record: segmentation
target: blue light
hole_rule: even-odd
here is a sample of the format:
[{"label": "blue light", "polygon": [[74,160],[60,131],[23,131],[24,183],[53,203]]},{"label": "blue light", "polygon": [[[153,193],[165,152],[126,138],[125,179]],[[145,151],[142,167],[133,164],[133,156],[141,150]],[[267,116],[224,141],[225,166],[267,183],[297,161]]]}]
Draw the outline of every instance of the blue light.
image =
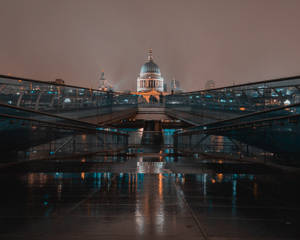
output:
[{"label": "blue light", "polygon": [[164,129],[164,132],[169,132],[173,133],[177,130],[175,129]]}]

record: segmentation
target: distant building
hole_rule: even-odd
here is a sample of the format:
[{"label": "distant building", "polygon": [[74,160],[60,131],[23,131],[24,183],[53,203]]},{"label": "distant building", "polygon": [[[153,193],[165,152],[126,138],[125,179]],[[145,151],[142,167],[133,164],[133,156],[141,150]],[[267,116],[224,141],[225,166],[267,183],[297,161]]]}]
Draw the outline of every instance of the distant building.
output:
[{"label": "distant building", "polygon": [[99,80],[99,88],[97,89],[104,91],[109,91],[113,90],[112,86],[107,80],[104,75],[104,71],[102,71],[101,74],[101,76]]},{"label": "distant building", "polygon": [[168,90],[167,83],[164,83],[164,92],[167,92]]},{"label": "distant building", "polygon": [[206,90],[215,88],[216,86],[215,81],[213,80],[208,80],[205,84],[205,88]]},{"label": "distant building", "polygon": [[174,93],[182,92],[182,89],[180,87],[180,82],[174,78],[173,78],[171,82],[171,92]]},{"label": "distant building", "polygon": [[153,62],[152,49],[149,49],[148,56],[148,61],[144,64],[142,65],[139,76],[137,79],[137,90],[138,92],[155,90],[156,91],[163,92],[164,90],[164,80],[162,76],[159,68],[157,64]]},{"label": "distant building", "polygon": [[65,83],[66,82],[62,79],[56,79],[53,81],[47,81],[50,83],[59,84],[60,85],[64,85]]},{"label": "distant building", "polygon": [[153,61],[152,50],[153,49],[149,49],[148,54],[148,61],[144,64],[143,64],[141,68],[140,73],[137,79],[137,92],[133,93],[135,94],[143,96],[146,100],[148,102],[155,102],[155,101],[159,102],[161,97],[166,94],[166,93],[164,89],[164,80],[162,76],[159,68],[157,64]]}]

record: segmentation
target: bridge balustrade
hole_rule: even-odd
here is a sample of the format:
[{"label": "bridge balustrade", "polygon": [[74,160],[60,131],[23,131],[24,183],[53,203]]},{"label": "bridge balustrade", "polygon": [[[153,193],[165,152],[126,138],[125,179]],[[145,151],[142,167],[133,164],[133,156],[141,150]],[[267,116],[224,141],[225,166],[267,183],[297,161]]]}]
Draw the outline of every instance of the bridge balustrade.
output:
[{"label": "bridge balustrade", "polygon": [[221,152],[229,154],[238,154],[262,156],[263,155],[276,156],[292,162],[300,151],[300,103],[287,106],[271,109],[249,114],[235,118],[225,120],[202,125],[194,127],[175,133],[174,138],[175,145],[178,151],[191,153],[198,152],[206,153],[207,152]]},{"label": "bridge balustrade", "polygon": [[23,110],[19,108],[11,106],[6,106],[0,103],[0,124],[1,128],[0,143],[0,149],[3,154],[13,152],[25,152],[27,157],[31,158],[52,157],[64,154],[85,154],[93,152],[101,152],[126,150],[128,146],[128,135],[112,128],[105,128],[89,123],[48,114],[44,114],[32,111],[30,115],[27,110]]},{"label": "bridge balustrade", "polygon": [[285,78],[259,82],[232,86],[220,88],[205,90],[195,92],[179,93],[166,96],[165,104],[167,108],[190,113],[197,115],[205,116],[212,119],[210,122],[217,120],[225,119],[260,111],[298,103],[300,102],[300,78],[298,75],[297,77]]},{"label": "bridge balustrade", "polygon": [[[121,134],[117,131],[110,129],[100,129],[98,125],[94,125],[77,119],[92,116],[100,116],[138,107],[137,106],[137,96],[121,93],[111,92],[107,92],[73,86],[39,81],[0,75],[0,149],[5,153],[9,153],[12,151],[28,151],[30,155],[42,146],[51,144],[55,141],[57,145],[66,138],[73,137],[78,144],[80,137],[77,135],[87,134],[89,139],[94,138],[96,143],[102,143],[97,145],[97,150],[106,149],[115,150],[128,145],[128,135]],[[99,135],[107,138],[99,141]],[[90,144],[88,148],[91,152],[93,144]],[[33,148],[37,148],[34,150],[29,150]]]},{"label": "bridge balustrade", "polygon": [[[104,91],[61,84],[45,82],[34,80],[1,75],[0,76],[0,103],[28,109],[56,114],[66,112],[76,112],[84,110],[94,110],[98,114],[106,114],[114,111],[125,110],[129,108],[136,108],[137,102],[137,96],[129,94],[108,91]],[[76,113],[73,117],[76,118]]]}]

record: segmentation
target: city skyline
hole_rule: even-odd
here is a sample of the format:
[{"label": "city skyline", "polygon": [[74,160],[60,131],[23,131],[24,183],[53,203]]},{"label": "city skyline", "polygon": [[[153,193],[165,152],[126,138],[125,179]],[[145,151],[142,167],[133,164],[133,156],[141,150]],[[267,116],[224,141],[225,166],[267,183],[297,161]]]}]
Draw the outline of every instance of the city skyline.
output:
[{"label": "city skyline", "polygon": [[299,75],[300,50],[297,45],[300,39],[299,27],[300,19],[300,1],[238,1],[234,0],[226,1],[152,1],[146,5],[144,1],[83,1],[79,0],[67,1],[13,1],[1,0],[0,27],[5,34],[1,40],[0,73],[27,78],[51,81],[57,78],[64,79],[67,84],[96,88],[103,68],[108,79],[117,90],[135,90],[136,80],[140,67],[147,61],[145,54],[148,48],[152,48],[168,86],[173,77],[180,81],[182,88],[187,91],[203,89],[207,80],[213,80],[217,87],[228,85]]}]

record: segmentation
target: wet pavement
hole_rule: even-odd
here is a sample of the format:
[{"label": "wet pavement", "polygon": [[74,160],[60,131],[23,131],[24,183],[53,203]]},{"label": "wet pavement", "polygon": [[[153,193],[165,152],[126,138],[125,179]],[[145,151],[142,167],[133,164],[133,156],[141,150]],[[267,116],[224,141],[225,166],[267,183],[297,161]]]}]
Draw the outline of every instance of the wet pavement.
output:
[{"label": "wet pavement", "polygon": [[298,192],[300,184],[298,177],[256,164],[213,160],[169,157],[157,154],[139,154],[135,157],[99,157],[54,161],[37,161],[19,165],[9,169],[1,170],[0,177],[1,196],[0,201],[0,239],[194,239],[300,239],[300,200]]}]

